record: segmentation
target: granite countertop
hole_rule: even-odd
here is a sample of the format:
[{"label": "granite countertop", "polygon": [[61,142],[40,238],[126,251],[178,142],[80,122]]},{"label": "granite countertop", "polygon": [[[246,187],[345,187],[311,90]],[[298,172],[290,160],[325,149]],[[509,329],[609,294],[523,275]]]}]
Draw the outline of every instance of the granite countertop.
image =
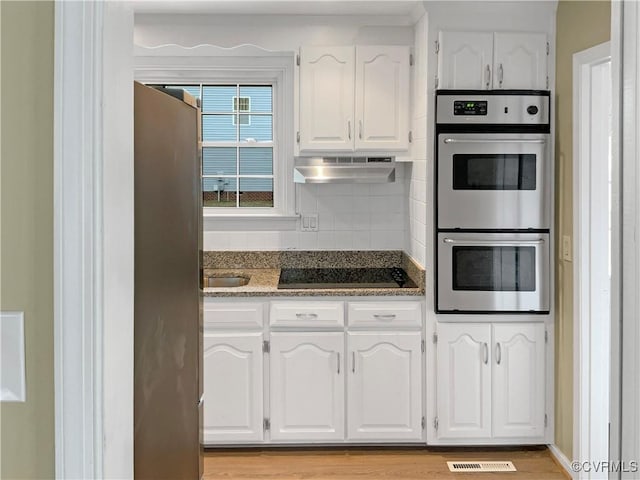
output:
[{"label": "granite countertop", "polygon": [[[373,252],[204,252],[204,277],[241,276],[251,277],[248,284],[240,287],[219,287],[202,289],[204,296],[212,297],[307,296],[424,296],[424,271],[403,252]],[[362,268],[371,266],[384,268],[389,267],[402,267],[418,287],[414,288],[333,288],[303,289],[277,289],[281,268]]]}]

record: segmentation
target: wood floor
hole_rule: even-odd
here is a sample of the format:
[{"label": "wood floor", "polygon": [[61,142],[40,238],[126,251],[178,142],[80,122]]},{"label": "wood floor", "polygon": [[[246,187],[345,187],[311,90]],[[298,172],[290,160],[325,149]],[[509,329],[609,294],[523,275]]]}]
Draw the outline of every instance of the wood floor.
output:
[{"label": "wood floor", "polygon": [[[512,449],[446,448],[401,448],[299,449],[214,450],[205,452],[204,467],[204,480],[220,479],[293,480],[303,479],[321,480],[409,480],[477,478],[481,480],[505,479],[552,480],[565,480],[570,477],[555,463],[546,447]],[[490,473],[450,473],[446,462],[459,460],[511,460],[518,472]]]}]

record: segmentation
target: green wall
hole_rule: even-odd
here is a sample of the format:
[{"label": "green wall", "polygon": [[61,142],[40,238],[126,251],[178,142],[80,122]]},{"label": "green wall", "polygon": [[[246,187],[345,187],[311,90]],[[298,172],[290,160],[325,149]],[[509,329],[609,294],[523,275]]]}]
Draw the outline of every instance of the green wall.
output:
[{"label": "green wall", "polygon": [[573,263],[560,260],[562,235],[573,235],[572,209],[573,183],[572,171],[573,139],[572,117],[573,113],[573,54],[610,40],[611,6],[610,1],[584,1],[560,0],[557,11],[556,64],[556,230],[556,286],[556,379],[555,443],[571,461],[573,452],[573,375],[575,370],[573,362]]},{"label": "green wall", "polygon": [[54,6],[52,2],[4,1],[0,2],[1,35],[1,70],[0,227],[1,272],[0,310],[16,310],[25,312],[27,401],[23,403],[0,403],[1,444],[0,457],[0,479],[41,479],[54,477],[53,292],[53,102]]}]

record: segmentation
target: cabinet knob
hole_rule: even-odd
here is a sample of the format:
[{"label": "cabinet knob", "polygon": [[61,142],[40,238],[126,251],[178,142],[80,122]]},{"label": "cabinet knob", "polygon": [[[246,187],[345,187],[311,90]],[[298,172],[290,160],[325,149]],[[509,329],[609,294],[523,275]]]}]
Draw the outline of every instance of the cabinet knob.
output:
[{"label": "cabinet knob", "polygon": [[499,342],[496,345],[496,364],[499,365],[500,365],[501,361],[501,346]]},{"label": "cabinet knob", "polygon": [[503,76],[504,78],[503,63],[499,64],[499,87],[502,88],[503,86]]},{"label": "cabinet knob", "polygon": [[491,76],[491,72],[490,65],[488,64],[486,65],[485,74],[485,83],[486,89],[489,89],[490,88]]}]

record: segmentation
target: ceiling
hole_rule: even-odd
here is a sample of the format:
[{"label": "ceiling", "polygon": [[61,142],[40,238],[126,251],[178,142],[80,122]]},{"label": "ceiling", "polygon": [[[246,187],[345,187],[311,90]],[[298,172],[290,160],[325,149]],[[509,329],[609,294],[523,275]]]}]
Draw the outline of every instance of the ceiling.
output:
[{"label": "ceiling", "polygon": [[133,0],[134,10],[139,13],[186,14],[273,15],[340,15],[409,16],[415,7],[423,2],[420,1],[407,1],[403,0],[393,1],[350,0],[344,1],[322,0],[291,0],[285,1],[251,0]]}]

